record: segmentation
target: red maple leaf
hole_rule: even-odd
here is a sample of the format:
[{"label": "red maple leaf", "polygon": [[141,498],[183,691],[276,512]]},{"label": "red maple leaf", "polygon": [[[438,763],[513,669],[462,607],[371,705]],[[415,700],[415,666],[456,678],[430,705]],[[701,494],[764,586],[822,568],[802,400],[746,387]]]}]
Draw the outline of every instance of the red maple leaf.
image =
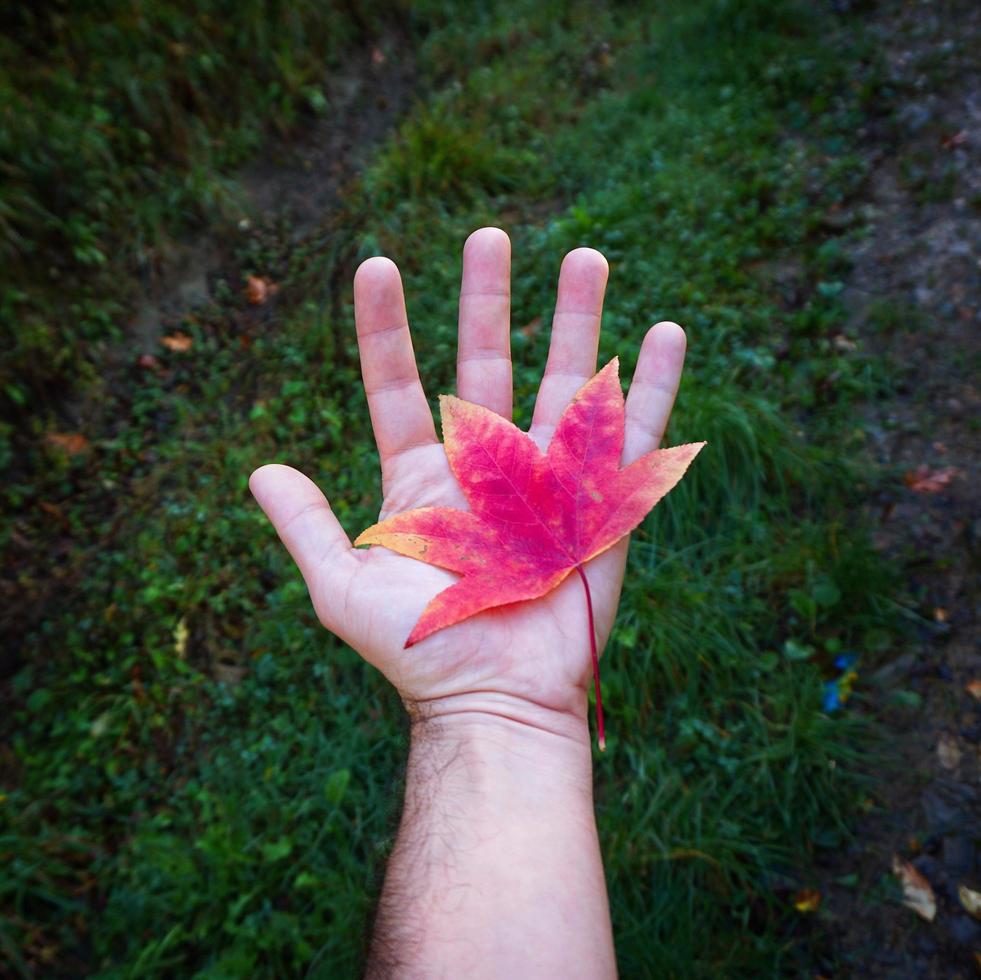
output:
[{"label": "red maple leaf", "polygon": [[444,448],[451,468],[470,506],[469,511],[438,507],[421,508],[395,515],[363,531],[354,544],[374,544],[463,575],[458,582],[436,595],[426,607],[406,641],[407,648],[441,629],[490,608],[545,596],[575,570],[583,581],[589,615],[599,742],[604,745],[598,662],[589,586],[581,567],[632,531],[663,496],[676,485],[705,442],[652,451],[623,469],[620,464],[624,438],[625,406],[618,376],[618,358],[611,362],[581,388],[561,418],[545,453],[516,425],[484,407],[450,396],[440,396]]}]

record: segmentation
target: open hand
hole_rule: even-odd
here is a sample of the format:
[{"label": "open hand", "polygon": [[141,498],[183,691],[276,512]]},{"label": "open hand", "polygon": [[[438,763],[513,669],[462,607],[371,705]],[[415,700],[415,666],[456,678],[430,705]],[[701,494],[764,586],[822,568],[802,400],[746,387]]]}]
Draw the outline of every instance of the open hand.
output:
[{"label": "open hand", "polygon": [[[491,610],[440,631],[406,651],[404,643],[427,602],[457,579],[454,574],[378,547],[356,550],[319,489],[303,473],[274,463],[253,472],[249,486],[302,572],[320,621],[386,675],[418,718],[467,713],[493,714],[540,727],[564,727],[556,719],[583,719],[591,670],[586,609],[578,576],[572,576],[544,598]],[[382,466],[383,505],[379,519],[422,506],[467,507],[449,467],[416,368],[399,271],[390,260],[378,257],[363,262],[354,279],[355,314],[365,391]],[[472,234],[465,244],[460,302],[457,395],[512,418],[512,376],[510,352],[510,243],[504,231],[486,227]],[[596,370],[601,313],[608,272],[607,260],[596,250],[580,248],[568,254],[562,264],[548,357],[529,434],[544,450],[566,405]],[[624,466],[659,445],[675,398],[685,353],[685,332],[666,321],[651,328],[644,339],[626,403]],[[598,642],[602,648],[612,627],[623,576],[628,540],[624,539],[585,566],[594,604]]]}]

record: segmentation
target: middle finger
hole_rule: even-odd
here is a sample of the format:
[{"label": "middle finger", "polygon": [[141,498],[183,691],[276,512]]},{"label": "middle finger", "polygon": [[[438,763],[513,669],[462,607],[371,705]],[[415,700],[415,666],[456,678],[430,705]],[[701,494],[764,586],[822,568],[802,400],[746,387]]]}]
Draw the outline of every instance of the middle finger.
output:
[{"label": "middle finger", "polygon": [[512,369],[510,351],[510,242],[506,233],[500,229],[488,227],[477,230],[468,238],[463,251],[463,266],[459,313],[459,332],[457,370],[457,387],[460,398],[482,405],[510,420],[512,412]]}]

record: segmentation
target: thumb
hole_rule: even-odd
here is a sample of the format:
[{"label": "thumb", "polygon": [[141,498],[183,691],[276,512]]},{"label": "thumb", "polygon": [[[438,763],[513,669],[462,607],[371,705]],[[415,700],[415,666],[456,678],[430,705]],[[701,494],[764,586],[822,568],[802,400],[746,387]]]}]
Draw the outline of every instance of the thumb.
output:
[{"label": "thumb", "polygon": [[291,467],[279,464],[269,464],[259,468],[250,476],[249,485],[252,493],[296,563],[303,577],[318,615],[325,626],[334,631],[338,611],[330,607],[330,600],[342,591],[338,588],[353,572],[358,564],[350,540],[333,513],[325,496],[309,478]]}]

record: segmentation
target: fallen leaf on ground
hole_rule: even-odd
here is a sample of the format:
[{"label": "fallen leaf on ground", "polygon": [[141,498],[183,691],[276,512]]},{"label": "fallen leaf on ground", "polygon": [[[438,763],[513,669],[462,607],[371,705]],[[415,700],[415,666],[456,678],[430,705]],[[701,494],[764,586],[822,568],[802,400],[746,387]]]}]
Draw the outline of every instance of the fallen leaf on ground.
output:
[{"label": "fallen leaf on ground", "polygon": [[193,345],[193,339],[189,336],[181,332],[176,332],[175,334],[163,336],[160,341],[163,346],[170,351],[180,353],[190,351]]},{"label": "fallen leaf on ground", "polygon": [[140,369],[157,371],[160,366],[160,361],[154,354],[144,353],[138,359],[137,364]]},{"label": "fallen leaf on ground", "polygon": [[904,477],[905,484],[912,490],[919,493],[936,493],[946,488],[959,473],[957,467],[946,467],[939,469],[932,469],[924,464],[913,471],[907,472]]},{"label": "fallen leaf on ground", "polygon": [[795,894],[794,899],[794,906],[796,910],[802,913],[814,913],[820,906],[822,898],[820,891],[813,889],[802,889]]},{"label": "fallen leaf on ground", "polygon": [[600,747],[604,745],[598,664],[590,594],[583,566],[630,533],[663,496],[675,486],[705,443],[694,443],[651,452],[621,469],[625,414],[616,358],[581,388],[562,416],[544,454],[529,435],[493,411],[451,396],[440,396],[444,446],[449,464],[469,504],[469,511],[431,506],[399,514],[365,530],[354,544],[382,545],[393,551],[460,574],[462,578],[429,602],[406,641],[407,648],[438,631],[488,609],[545,596],[575,571],[582,581],[589,616]]},{"label": "fallen leaf on ground", "polygon": [[902,886],[904,899],[902,904],[911,909],[927,921],[933,921],[936,914],[936,901],[933,890],[928,880],[909,862],[896,855],[893,859],[892,871],[899,880]]},{"label": "fallen leaf on ground", "polygon": [[940,736],[937,746],[937,752],[938,758],[942,767],[949,770],[956,769],[962,757],[962,753],[955,737],[949,733],[945,733]]},{"label": "fallen leaf on ground", "polygon": [[250,275],[247,277],[246,292],[246,298],[251,305],[263,305],[273,295],[278,291],[278,286],[267,277]]},{"label": "fallen leaf on ground", "polygon": [[962,884],[958,888],[958,897],[961,904],[967,912],[976,918],[981,918],[981,893]]},{"label": "fallen leaf on ground", "polygon": [[70,530],[70,525],[65,515],[59,506],[48,501],[40,500],[38,503],[39,508],[44,512],[59,522],[65,530]]},{"label": "fallen leaf on ground", "polygon": [[972,697],[978,700],[981,700],[981,679],[973,679],[966,684],[966,690]]},{"label": "fallen leaf on ground", "polygon": [[79,433],[48,433],[45,438],[46,442],[72,456],[80,455],[86,453],[90,447],[89,440],[83,435]]},{"label": "fallen leaf on ground", "polygon": [[968,134],[967,130],[962,129],[942,139],[942,147],[948,150],[952,150],[966,144],[968,140]]},{"label": "fallen leaf on ground", "polygon": [[186,616],[182,616],[177,625],[173,633],[175,653],[179,659],[184,659],[186,655],[189,632]]}]

